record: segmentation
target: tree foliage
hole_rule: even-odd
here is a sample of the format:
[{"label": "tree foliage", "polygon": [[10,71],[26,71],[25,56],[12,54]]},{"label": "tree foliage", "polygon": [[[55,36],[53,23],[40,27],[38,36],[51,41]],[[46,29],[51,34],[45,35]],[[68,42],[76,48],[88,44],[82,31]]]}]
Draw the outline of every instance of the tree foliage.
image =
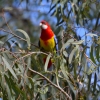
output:
[{"label": "tree foliage", "polygon": [[[0,0],[1,4],[0,5],[1,10],[0,11],[0,21],[1,19],[0,28],[0,85],[0,96],[5,100],[63,100],[87,100],[91,99],[96,100],[100,98],[100,77],[99,79],[100,73],[100,31],[100,11],[99,13],[100,5],[100,0],[46,0],[44,4],[44,0],[9,0],[9,2],[5,0]],[[39,27],[37,27],[37,22],[36,24],[31,21],[35,19],[30,19],[29,16],[37,11],[37,19],[41,19],[41,16],[48,19],[46,15],[48,14],[48,18],[53,16],[57,18],[57,29],[55,29],[55,34],[57,35],[58,41],[59,50],[55,53],[43,52],[39,50],[37,43],[39,39],[38,36],[39,31]],[[49,10],[42,15],[41,5],[47,7],[46,4],[49,4]],[[49,59],[53,61],[52,69],[48,69],[47,67]],[[43,55],[47,55],[46,64],[43,63]],[[79,34],[78,32],[79,28],[81,30]],[[23,5],[23,9],[19,8]],[[53,27],[53,23],[51,26]],[[40,9],[40,13],[39,10],[37,10]],[[33,33],[34,30],[34,35]]]}]

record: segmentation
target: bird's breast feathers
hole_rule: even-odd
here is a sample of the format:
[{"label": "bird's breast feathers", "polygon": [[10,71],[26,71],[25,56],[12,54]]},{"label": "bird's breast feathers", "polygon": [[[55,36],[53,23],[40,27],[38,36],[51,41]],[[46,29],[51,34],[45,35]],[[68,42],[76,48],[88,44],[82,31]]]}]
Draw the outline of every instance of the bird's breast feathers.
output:
[{"label": "bird's breast feathers", "polygon": [[55,45],[54,35],[53,37],[45,41],[40,38],[40,47],[47,51],[53,51],[55,47],[56,43]]}]

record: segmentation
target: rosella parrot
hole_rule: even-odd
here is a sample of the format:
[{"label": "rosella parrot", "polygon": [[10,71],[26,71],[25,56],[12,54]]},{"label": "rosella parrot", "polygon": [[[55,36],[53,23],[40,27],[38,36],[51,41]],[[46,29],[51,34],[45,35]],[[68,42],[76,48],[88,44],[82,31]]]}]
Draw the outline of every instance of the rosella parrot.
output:
[{"label": "rosella parrot", "polygon": [[[56,50],[58,50],[57,40],[55,35],[50,26],[47,22],[43,20],[43,21],[40,22],[41,29],[41,33],[39,41],[39,46],[41,49],[42,50],[47,52],[51,52],[51,53]],[[49,69],[52,64],[52,61],[50,60],[48,64],[48,67]],[[44,64],[46,60],[46,56],[44,59]]]}]

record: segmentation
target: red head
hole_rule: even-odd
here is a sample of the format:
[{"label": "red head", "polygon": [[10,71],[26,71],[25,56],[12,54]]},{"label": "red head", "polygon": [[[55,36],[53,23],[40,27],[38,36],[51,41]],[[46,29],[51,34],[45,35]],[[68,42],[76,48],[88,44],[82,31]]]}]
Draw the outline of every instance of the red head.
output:
[{"label": "red head", "polygon": [[50,26],[46,21],[42,20],[40,23],[41,28],[44,30],[45,30],[49,28],[50,28]]},{"label": "red head", "polygon": [[44,40],[48,40],[49,39],[53,36],[54,36],[54,34],[50,26],[46,21],[42,20],[40,23],[41,29],[42,29],[40,38]]}]

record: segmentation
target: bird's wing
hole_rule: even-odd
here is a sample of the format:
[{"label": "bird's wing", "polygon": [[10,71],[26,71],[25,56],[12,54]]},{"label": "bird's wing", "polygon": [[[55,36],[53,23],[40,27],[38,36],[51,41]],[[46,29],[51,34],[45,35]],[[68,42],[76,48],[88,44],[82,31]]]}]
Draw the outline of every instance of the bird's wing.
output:
[{"label": "bird's wing", "polygon": [[57,36],[54,36],[55,44],[56,52],[58,49],[58,41],[56,37]]},{"label": "bird's wing", "polygon": [[39,39],[38,45],[41,51],[46,51],[41,47],[40,43],[40,40]]}]

